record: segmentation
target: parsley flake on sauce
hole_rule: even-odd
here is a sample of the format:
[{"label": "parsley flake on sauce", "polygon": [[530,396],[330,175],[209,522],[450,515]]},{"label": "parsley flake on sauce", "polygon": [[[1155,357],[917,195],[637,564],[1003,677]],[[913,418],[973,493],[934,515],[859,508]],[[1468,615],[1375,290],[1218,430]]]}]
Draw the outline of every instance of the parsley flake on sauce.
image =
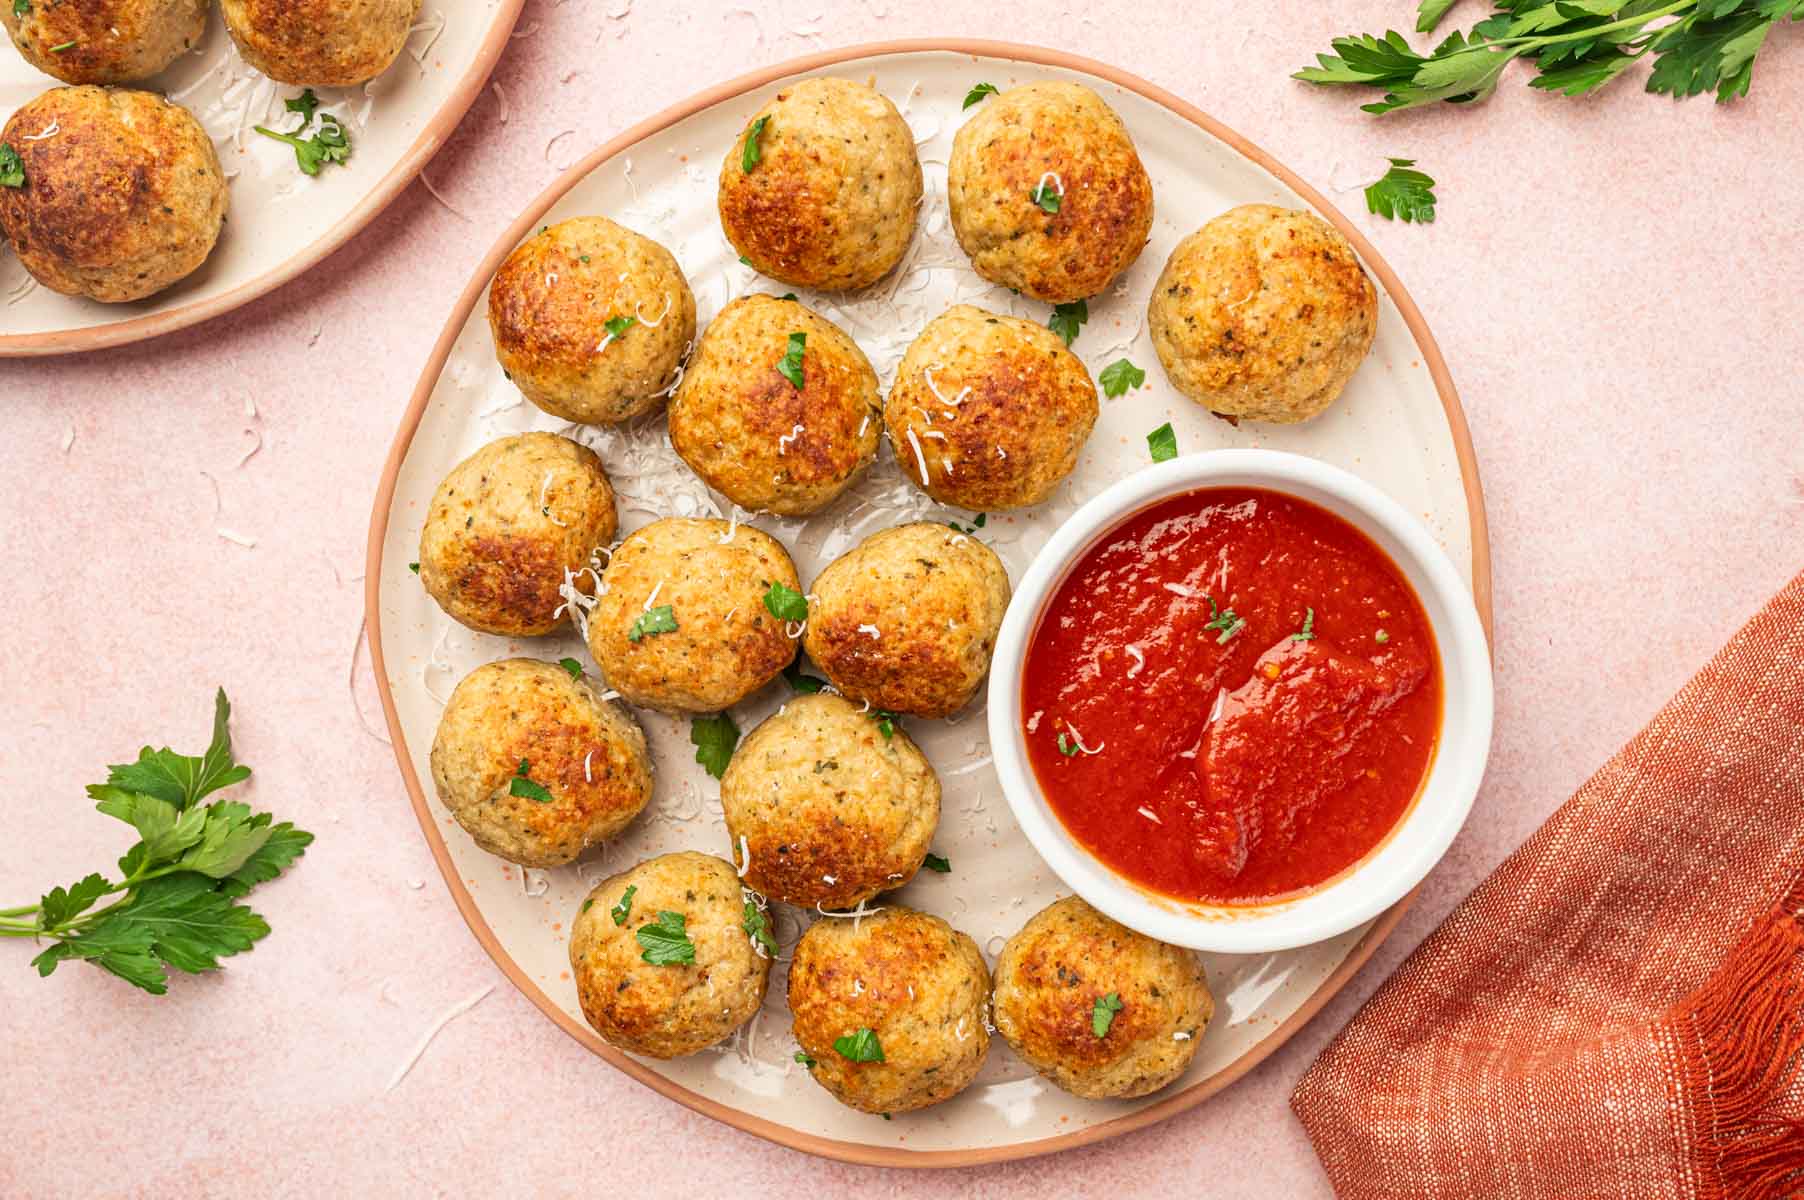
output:
[{"label": "parsley flake on sauce", "polygon": [[1079,749],[1075,742],[1065,733],[1061,732],[1057,737],[1056,744],[1060,754],[1066,757],[1073,757],[1078,754]]},{"label": "parsley flake on sauce", "polygon": [[1215,599],[1211,596],[1207,598],[1211,611],[1211,620],[1204,625],[1205,630],[1219,630],[1217,644],[1225,644],[1246,627],[1246,622],[1236,614],[1232,608],[1218,609]]},{"label": "parsley flake on sauce", "polygon": [[848,1061],[857,1062],[885,1062],[885,1056],[875,1030],[868,1027],[861,1027],[851,1034],[836,1038],[833,1044],[835,1051]]},{"label": "parsley flake on sauce", "polygon": [[637,643],[647,636],[678,631],[678,624],[674,616],[673,606],[666,604],[645,610],[634,621],[627,633],[629,641]]},{"label": "parsley flake on sauce", "polygon": [[1312,607],[1306,609],[1306,615],[1299,632],[1291,635],[1291,640],[1296,641],[1314,640],[1316,636],[1313,629],[1314,612]]},{"label": "parsley flake on sauce", "polygon": [[640,926],[635,932],[635,938],[642,947],[642,960],[655,965],[691,964],[695,963],[695,948],[686,931],[686,918],[684,914],[668,910],[661,910],[654,921]]}]

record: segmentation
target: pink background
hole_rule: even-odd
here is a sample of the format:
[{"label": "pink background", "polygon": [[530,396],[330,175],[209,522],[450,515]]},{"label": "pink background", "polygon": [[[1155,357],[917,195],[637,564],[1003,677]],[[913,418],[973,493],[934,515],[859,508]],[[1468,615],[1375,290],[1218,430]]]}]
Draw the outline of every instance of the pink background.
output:
[{"label": "pink background", "polygon": [[[0,598],[15,631],[0,646],[0,906],[111,863],[129,839],[90,809],[79,789],[145,740],[202,745],[212,687],[228,687],[255,800],[321,835],[295,874],[255,897],[276,930],[257,952],[156,1000],[80,966],[38,981],[27,944],[0,944],[0,1049],[7,1121],[0,1194],[630,1193],[635,1194],[1038,1196],[1064,1192],[1314,1197],[1328,1187],[1284,1101],[1304,1067],[1414,944],[1800,566],[1804,503],[1796,299],[1804,254],[1795,226],[1804,142],[1804,27],[1779,29],[1761,58],[1750,99],[1727,109],[1645,97],[1632,80],[1583,103],[1530,92],[1518,67],[1487,106],[1380,118],[1285,77],[1337,34],[1409,21],[1406,0],[1167,3],[1021,0],[988,16],[975,4],[767,2],[753,6],[531,0],[490,90],[427,172],[459,217],[416,184],[374,225],[310,275],[236,314],[155,343],[68,360],[0,363],[0,494],[9,535]],[[1498,726],[1490,776],[1470,824],[1392,940],[1316,1021],[1248,1078],[1198,1111],[1099,1147],[981,1172],[913,1176],[813,1161],[694,1116],[612,1071],[558,1031],[503,980],[456,915],[419,835],[388,748],[358,720],[379,721],[366,655],[356,657],[369,500],[397,421],[453,296],[504,223],[549,181],[558,162],[709,84],[768,62],[857,41],[936,34],[1027,39],[1111,61],[1193,101],[1291,165],[1355,217],[1415,294],[1446,354],[1469,415],[1487,490],[1496,570]],[[1413,156],[1441,183],[1439,221],[1423,229],[1369,218],[1353,185],[1376,176],[1386,155]],[[493,982],[493,993],[445,1029],[399,1088],[383,1088],[439,1014]],[[221,527],[257,540],[247,549],[216,535]]]}]

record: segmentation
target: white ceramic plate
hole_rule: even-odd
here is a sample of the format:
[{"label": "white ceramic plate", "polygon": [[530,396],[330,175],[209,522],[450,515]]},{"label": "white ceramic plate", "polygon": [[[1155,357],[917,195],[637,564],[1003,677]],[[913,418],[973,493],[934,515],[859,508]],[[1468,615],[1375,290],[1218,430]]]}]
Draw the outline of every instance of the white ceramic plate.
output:
[{"label": "white ceramic plate", "polygon": [[[11,251],[0,247],[0,357],[73,352],[123,344],[179,329],[231,310],[275,288],[325,257],[371,220],[408,184],[446,139],[484,84],[521,11],[523,0],[427,0],[405,52],[387,72],[362,88],[316,89],[325,108],[350,127],[354,153],[345,165],[329,167],[316,179],[298,173],[292,148],[251,132],[255,124],[287,130],[297,121],[282,103],[302,90],[268,80],[242,62],[214,7],[203,42],[155,78],[132,86],[164,93],[190,109],[213,137],[231,188],[227,228],[209,260],[191,276],[156,296],[131,304],[109,305],[63,296],[35,284]],[[0,123],[30,99],[62,83],[32,67],[0,36]]]},{"label": "white ceramic plate", "polygon": [[[854,298],[801,297],[854,335],[887,382],[908,340],[946,306],[961,301],[1044,320],[1049,310],[978,280],[949,233],[944,167],[965,92],[980,80],[1002,87],[1045,77],[1080,79],[1099,91],[1125,118],[1153,180],[1157,209],[1151,245],[1114,290],[1091,301],[1091,317],[1074,347],[1093,372],[1124,354],[1148,370],[1148,387],[1102,404],[1102,417],[1075,473],[1050,502],[1025,514],[992,516],[980,532],[1017,577],[1054,528],[1085,499],[1148,462],[1145,434],[1171,420],[1182,450],[1263,445],[1320,457],[1359,473],[1423,518],[1489,611],[1482,505],[1457,400],[1419,314],[1358,233],[1288,172],[1180,101],[1110,68],[1027,47],[962,43],[856,48],[793,63],[717,88],[615,139],[555,185],[493,249],[453,314],[398,437],[373,514],[368,581],[372,643],[395,750],[429,840],[471,928],[517,984],[574,1037],[669,1096],[755,1133],[812,1151],[870,1163],[955,1164],[1018,1156],[1107,1136],[1186,1107],[1246,1071],[1326,1000],[1395,920],[1395,913],[1323,944],[1275,955],[1206,958],[1219,1009],[1187,1077],[1157,1096],[1125,1104],[1080,1101],[1042,1082],[997,1040],[977,1083],[950,1103],[885,1122],[841,1107],[794,1065],[780,965],[762,1014],[727,1046],[670,1063],[637,1060],[606,1047],[584,1027],[566,962],[566,925],[583,895],[600,878],[653,855],[686,847],[729,856],[716,785],[694,762],[687,721],[641,712],[658,771],[653,806],[620,840],[569,869],[524,872],[478,850],[420,785],[444,698],[478,664],[514,654],[589,659],[575,635],[517,642],[472,633],[444,618],[409,569],[433,489],[454,464],[492,438],[527,429],[561,430],[598,449],[619,493],[623,533],[664,515],[727,514],[669,449],[662,417],[624,429],[570,428],[525,403],[496,365],[486,318],[486,283],[503,254],[538,225],[584,214],[603,213],[667,244],[691,278],[703,321],[746,290],[787,291],[738,264],[716,220],[715,171],[750,114],[782,79],[824,70],[871,82],[894,100],[915,131],[928,185],[919,235],[898,272]],[[1325,417],[1303,428],[1229,427],[1178,396],[1165,381],[1144,328],[1149,288],[1176,240],[1227,207],[1253,201],[1316,207],[1347,231],[1380,284],[1380,319],[1375,349],[1344,397]],[[946,794],[935,850],[951,860],[951,874],[924,873],[892,899],[942,915],[994,955],[1004,938],[1063,891],[1014,824],[990,764],[981,701],[950,721],[907,724],[941,775]],[[805,520],[751,518],[788,545],[805,580],[866,533],[916,518],[971,520],[972,514],[938,508],[908,484],[887,449],[866,480],[824,514]],[[732,714],[747,731],[786,698],[780,681]],[[805,917],[776,906],[785,960]]]}]

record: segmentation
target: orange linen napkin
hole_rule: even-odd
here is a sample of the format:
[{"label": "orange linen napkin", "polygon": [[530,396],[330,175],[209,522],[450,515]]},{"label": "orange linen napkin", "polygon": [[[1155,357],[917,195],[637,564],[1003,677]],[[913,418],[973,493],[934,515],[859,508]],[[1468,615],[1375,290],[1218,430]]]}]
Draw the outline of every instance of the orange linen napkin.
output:
[{"label": "orange linen napkin", "polygon": [[1790,583],[1623,749],[1457,908],[1382,987],[1304,1076],[1291,1101],[1340,1196],[1355,1198],[1760,1198],[1804,1195],[1804,924],[1804,579]]}]

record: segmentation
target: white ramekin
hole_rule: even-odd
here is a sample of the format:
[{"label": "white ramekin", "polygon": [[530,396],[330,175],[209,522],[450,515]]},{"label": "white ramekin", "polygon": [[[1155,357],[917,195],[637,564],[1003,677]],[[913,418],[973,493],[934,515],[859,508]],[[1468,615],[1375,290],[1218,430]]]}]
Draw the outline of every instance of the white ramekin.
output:
[{"label": "white ramekin", "polygon": [[[1140,470],[1087,502],[1057,530],[1018,582],[999,635],[988,688],[988,723],[995,768],[1016,819],[1038,853],[1064,882],[1093,906],[1133,929],[1175,945],[1226,953],[1265,953],[1323,941],[1368,922],[1410,892],[1443,856],[1471,809],[1488,756],[1494,712],[1489,646],[1466,583],[1423,524],[1376,488],[1346,471],[1307,457],[1266,450],[1234,449],[1188,455]],[[1047,804],[1027,757],[1022,718],[1022,676],[1027,649],[1046,605],[1074,565],[1099,539],[1135,513],[1171,496],[1206,487],[1256,487],[1284,493],[1327,508],[1364,532],[1391,557],[1415,590],[1438,642],[1445,707],[1437,752],[1418,800],[1389,838],[1355,868],[1308,895],[1268,905],[1225,907],[1189,904],[1147,891],[1116,874],[1073,838]]]}]

